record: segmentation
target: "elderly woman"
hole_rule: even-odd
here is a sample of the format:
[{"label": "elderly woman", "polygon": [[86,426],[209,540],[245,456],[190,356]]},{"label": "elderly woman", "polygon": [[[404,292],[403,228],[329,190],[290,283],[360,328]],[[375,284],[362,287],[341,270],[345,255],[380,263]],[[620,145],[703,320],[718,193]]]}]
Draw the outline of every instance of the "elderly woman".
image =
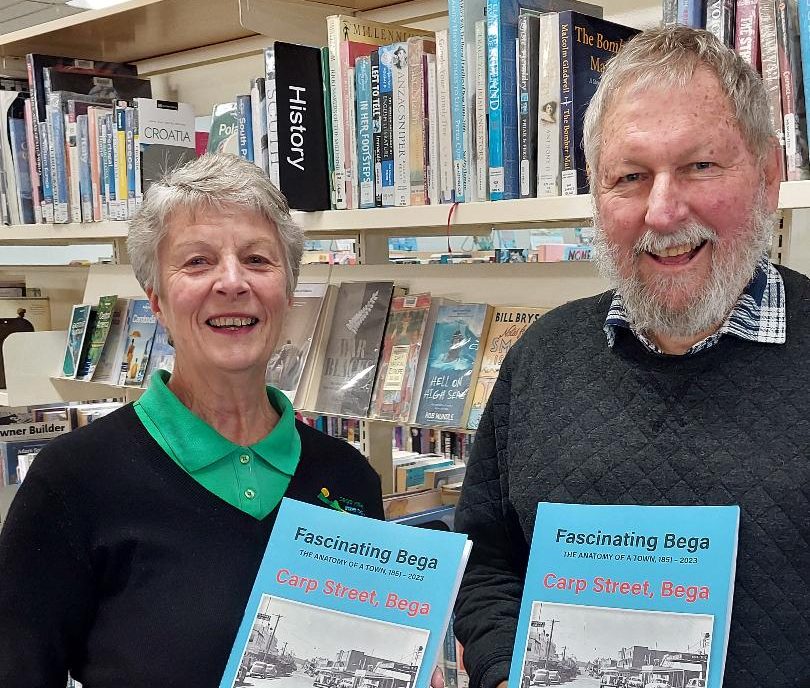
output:
[{"label": "elderly woman", "polygon": [[256,166],[228,155],[208,155],[194,161],[150,187],[131,227],[127,245],[135,272],[176,349],[175,372],[157,371],[142,399],[49,444],[34,463],[13,504],[0,540],[0,687],[5,688],[64,688],[68,672],[86,687],[199,688],[218,686],[282,497],[382,518],[380,480],[363,456],[345,442],[328,437],[295,420],[293,408],[283,394],[264,385],[264,374],[296,286],[303,243],[302,231],[291,221],[285,200]]}]

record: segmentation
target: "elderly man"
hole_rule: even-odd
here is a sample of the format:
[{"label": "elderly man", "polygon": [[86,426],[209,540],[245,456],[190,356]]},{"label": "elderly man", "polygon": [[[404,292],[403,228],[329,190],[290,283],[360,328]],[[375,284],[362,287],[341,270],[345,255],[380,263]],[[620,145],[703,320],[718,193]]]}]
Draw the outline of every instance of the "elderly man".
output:
[{"label": "elderly man", "polygon": [[473,688],[493,688],[507,679],[537,502],[669,505],[740,505],[741,513],[736,580],[724,685],[732,688],[810,686],[810,393],[810,280],[766,260],[779,190],[779,148],[772,132],[763,82],[745,63],[706,32],[679,27],[645,32],[633,39],[609,65],[586,116],[585,148],[590,170],[601,268],[616,290],[566,305],[541,318],[508,354],[478,432],[456,518],[457,528],[470,534],[475,544],[457,603],[455,626]]}]

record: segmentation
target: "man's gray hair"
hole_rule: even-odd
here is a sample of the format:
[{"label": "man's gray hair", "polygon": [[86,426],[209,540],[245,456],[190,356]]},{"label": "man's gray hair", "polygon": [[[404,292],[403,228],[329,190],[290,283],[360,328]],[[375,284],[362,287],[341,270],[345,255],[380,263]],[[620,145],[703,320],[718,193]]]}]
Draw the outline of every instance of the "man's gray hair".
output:
[{"label": "man's gray hair", "polygon": [[166,235],[169,224],[178,211],[204,215],[206,211],[239,210],[256,213],[275,226],[283,253],[287,280],[287,295],[291,297],[297,284],[304,243],[303,230],[292,220],[286,199],[270,180],[267,174],[254,164],[231,154],[213,153],[201,157],[167,173],[161,180],[153,183],[144,195],[143,204],[130,222],[127,243],[129,258],[137,278],[143,288],[159,293],[158,247]]},{"label": "man's gray hair", "polygon": [[743,137],[751,152],[762,162],[773,144],[775,133],[771,123],[767,95],[761,77],[747,62],[708,31],[679,26],[644,31],[633,38],[609,61],[585,115],[583,136],[584,150],[591,178],[591,189],[594,196],[597,185],[592,182],[598,177],[604,120],[616,98],[626,98],[652,87],[684,88],[697,70],[704,67],[716,76],[727,98]]}]

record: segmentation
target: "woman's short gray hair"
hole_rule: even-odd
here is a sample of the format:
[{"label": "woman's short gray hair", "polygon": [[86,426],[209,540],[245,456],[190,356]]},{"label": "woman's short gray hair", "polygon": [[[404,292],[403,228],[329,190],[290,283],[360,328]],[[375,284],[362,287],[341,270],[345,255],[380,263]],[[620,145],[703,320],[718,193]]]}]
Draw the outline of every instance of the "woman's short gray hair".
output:
[{"label": "woman's short gray hair", "polygon": [[[644,31],[633,38],[608,62],[596,92],[589,104],[584,120],[583,143],[587,163],[592,180],[598,173],[604,120],[616,97],[626,98],[652,87],[684,88],[699,68],[706,68],[716,76],[727,98],[743,137],[750,150],[761,162],[773,144],[775,133],[771,123],[767,95],[761,77],[747,62],[708,31],[679,26]],[[592,194],[597,185],[591,183]]]},{"label": "woman's short gray hair", "polygon": [[275,226],[284,253],[288,296],[292,296],[297,284],[304,242],[303,230],[292,220],[286,199],[270,180],[267,174],[254,164],[231,154],[210,153],[169,172],[159,181],[153,183],[144,195],[141,207],[130,222],[127,243],[129,258],[137,278],[143,288],[159,292],[158,247],[168,231],[168,225],[176,212],[204,213],[208,209],[218,210],[239,209],[257,213]]}]

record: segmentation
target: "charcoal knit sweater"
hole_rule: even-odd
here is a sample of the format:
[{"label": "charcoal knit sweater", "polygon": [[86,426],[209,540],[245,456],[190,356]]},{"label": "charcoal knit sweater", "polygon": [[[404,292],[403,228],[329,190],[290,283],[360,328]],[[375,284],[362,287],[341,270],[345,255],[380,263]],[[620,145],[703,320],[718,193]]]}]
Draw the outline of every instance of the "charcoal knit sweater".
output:
[{"label": "charcoal knit sweater", "polygon": [[[213,688],[218,686],[278,510],[260,521],[216,497],[182,470],[154,441],[129,405],[104,418],[51,442],[38,456],[17,495],[0,538],[0,687],[5,688],[64,688],[68,669],[87,688]],[[379,478],[362,455],[346,443],[297,422],[302,444],[301,458],[285,496],[322,506],[317,494],[326,486],[332,499],[377,519],[383,516]]]},{"label": "charcoal knit sweater", "polygon": [[787,340],[784,345],[760,344],[725,335],[715,346],[687,357],[650,354],[627,329],[620,332],[613,348],[609,348],[602,328],[612,298],[610,293],[568,304],[549,313],[533,325],[507,356],[476,437],[456,518],[456,528],[471,535],[474,546],[456,607],[456,634],[463,646],[472,688],[491,688],[507,678],[537,501],[601,504],[695,505],[740,505],[741,518],[731,631],[724,682],[725,688],[790,688],[810,686],[810,300],[810,279],[780,267],[786,287]]}]

